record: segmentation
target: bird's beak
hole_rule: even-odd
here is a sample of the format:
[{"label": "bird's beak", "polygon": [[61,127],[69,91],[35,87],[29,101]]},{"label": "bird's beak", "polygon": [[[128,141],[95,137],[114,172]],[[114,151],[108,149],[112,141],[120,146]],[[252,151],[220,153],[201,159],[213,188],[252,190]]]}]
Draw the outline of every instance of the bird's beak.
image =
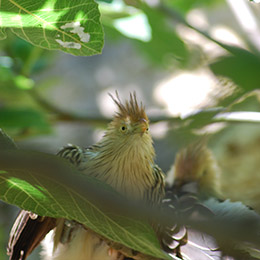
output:
[{"label": "bird's beak", "polygon": [[148,127],[148,124],[147,120],[146,120],[143,118],[141,118],[140,121],[140,128],[141,136],[143,136],[143,134],[147,131]]}]

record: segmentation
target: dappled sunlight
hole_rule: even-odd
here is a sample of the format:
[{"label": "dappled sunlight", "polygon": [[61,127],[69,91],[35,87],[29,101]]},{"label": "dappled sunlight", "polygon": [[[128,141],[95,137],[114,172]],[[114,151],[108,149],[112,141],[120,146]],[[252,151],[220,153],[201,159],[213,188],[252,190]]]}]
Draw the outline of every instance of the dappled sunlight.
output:
[{"label": "dappled sunlight", "polygon": [[218,47],[214,42],[210,41],[203,36],[197,32],[193,30],[182,25],[178,25],[177,24],[176,29],[180,36],[181,36],[189,43],[194,46],[199,45],[202,50],[206,53],[208,57],[213,58],[217,57],[220,55],[225,54],[225,51],[221,48]]},{"label": "dappled sunlight", "polygon": [[260,114],[259,112],[239,111],[237,112],[235,112],[223,113],[216,116],[217,119],[223,119],[231,121],[237,121],[241,122],[246,121],[246,122],[250,121],[255,122],[260,122]]},{"label": "dappled sunlight", "polygon": [[245,32],[245,36],[248,37],[257,49],[260,50],[260,42],[259,25],[255,15],[254,15],[253,11],[250,7],[250,3],[248,1],[240,0],[226,0],[227,3],[231,9],[237,21]]},{"label": "dappled sunlight", "polygon": [[168,123],[166,122],[157,122],[159,123],[155,123],[150,126],[150,130],[153,137],[157,139],[161,139],[165,137],[168,131],[169,127],[168,128]]},{"label": "dappled sunlight", "polygon": [[178,116],[185,117],[185,115],[190,113],[195,110],[207,105],[210,105],[210,99],[212,91],[214,91],[214,86],[216,85],[213,79],[210,74],[205,71],[201,70],[193,73],[181,73],[166,80],[160,83],[155,90],[154,96],[158,103],[160,103],[166,106],[169,113],[174,116]]},{"label": "dappled sunlight", "polygon": [[110,96],[107,94],[110,93],[113,95],[115,94],[116,87],[115,89],[110,88],[100,92],[97,97],[97,101],[99,108],[100,111],[102,115],[108,118],[111,118],[113,115],[116,107]]},{"label": "dappled sunlight", "polygon": [[[35,239],[30,234],[34,233],[42,239],[50,229],[42,233],[30,227],[36,216],[41,226],[49,216],[57,223],[55,239],[50,232],[46,237],[45,253],[52,259],[64,259],[62,248],[75,249],[73,245],[78,244],[77,231],[94,232],[99,244],[105,245],[105,255],[112,259],[110,250],[120,248],[120,254],[128,259],[167,258],[168,247],[174,257],[186,258],[186,246],[198,244],[201,257],[191,252],[191,259],[200,259],[206,256],[199,237],[190,234],[190,215],[187,221],[182,215],[188,205],[190,211],[189,191],[197,213],[197,200],[204,199],[201,183],[212,186],[211,169],[217,168],[211,154],[211,149],[219,164],[221,193],[211,193],[206,196],[242,201],[260,212],[259,172],[260,154],[259,124],[260,120],[260,81],[259,77],[260,57],[260,5],[255,4],[260,0],[189,1],[157,0],[125,0],[77,1],[28,1],[19,1],[19,7],[12,1],[2,1],[0,20],[1,29],[0,34],[0,140],[1,160],[0,179],[0,199],[35,214],[25,213],[29,220],[21,221],[21,228],[14,228],[18,238],[9,247],[10,258],[27,258],[24,246]],[[227,233],[226,227],[233,228],[232,222],[225,222],[217,239],[220,243],[219,251],[210,246],[209,259],[216,258],[210,253],[218,253],[216,260],[228,253],[233,260],[232,251],[225,252],[226,240],[237,243],[241,227],[250,232],[240,240],[246,242],[259,235],[252,225],[235,225],[235,235]],[[0,259],[6,259],[2,249],[8,244],[6,223],[10,222],[7,208],[0,204]],[[164,186],[163,176],[175,161],[175,183],[170,196]],[[160,220],[161,201],[171,210]],[[199,224],[203,227],[202,231],[208,233],[206,218],[199,217]],[[154,218],[162,227],[167,225],[169,230],[159,230],[153,223]],[[186,180],[191,169],[199,179]],[[203,145],[208,150],[209,158],[199,151]],[[196,144],[192,150],[184,148],[191,143]],[[65,258],[78,259],[77,254],[74,258],[64,252]],[[81,242],[85,250],[91,243]],[[38,251],[31,257],[39,260]],[[199,167],[208,162],[209,168]],[[185,152],[179,157],[182,146]],[[237,244],[236,249],[246,249]],[[139,202],[132,204],[132,197]],[[140,110],[136,103],[144,105]],[[136,100],[130,93],[136,93]],[[233,214],[240,220],[240,214]],[[124,202],[125,194],[129,200]],[[178,168],[178,157],[181,162]]]},{"label": "dappled sunlight", "polygon": [[8,187],[5,193],[5,197],[8,199],[13,200],[12,202],[15,204],[19,203],[21,199],[21,195],[19,195],[23,192],[28,195],[28,198],[24,198],[24,202],[27,200],[34,200],[27,194],[33,194],[33,196],[36,200],[40,200],[44,201],[48,199],[46,195],[48,193],[46,189],[38,184],[32,183],[35,181],[27,181],[19,178],[19,173],[21,175],[22,175],[22,171],[10,171],[10,175],[14,174],[18,174],[18,177],[6,177],[6,186]]},{"label": "dappled sunlight", "polygon": [[242,47],[246,47],[244,43],[242,42],[241,38],[239,38],[237,34],[234,33],[231,29],[226,26],[218,25],[214,26],[213,26],[211,30],[211,34],[214,38],[227,44],[236,45],[234,46]]},{"label": "dappled sunlight", "polygon": [[202,10],[198,9],[192,9],[187,15],[187,20],[191,25],[195,26],[200,29],[203,30],[204,30],[208,29],[209,25],[209,23],[206,14]]}]

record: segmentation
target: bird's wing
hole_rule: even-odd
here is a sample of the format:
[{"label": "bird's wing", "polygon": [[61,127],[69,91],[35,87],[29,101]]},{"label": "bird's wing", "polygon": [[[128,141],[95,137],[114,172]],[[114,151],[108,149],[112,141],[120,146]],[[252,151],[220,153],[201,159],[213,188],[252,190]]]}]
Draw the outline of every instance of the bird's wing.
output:
[{"label": "bird's wing", "polygon": [[146,201],[153,204],[158,205],[164,197],[165,193],[165,184],[164,175],[161,169],[156,165],[154,165],[153,168],[154,183],[152,187],[148,190],[147,195]]},{"label": "bird's wing", "polygon": [[69,144],[65,146],[57,153],[58,156],[63,158],[67,160],[71,163],[76,166],[79,166],[80,164],[85,158],[83,149],[78,146],[70,144]]},{"label": "bird's wing", "polygon": [[[184,226],[175,225],[175,223],[165,226],[155,227],[155,230],[164,250],[174,257],[178,257],[181,259],[186,259],[215,260],[221,259],[221,252],[217,250],[218,248],[217,244],[214,238],[206,234]],[[149,195],[148,201],[152,201],[157,203],[161,201],[162,210],[167,207],[167,212],[171,209],[173,216],[179,212],[186,215],[186,216],[200,218],[206,218],[214,214],[211,210],[199,203],[198,199],[194,194],[198,190],[195,184],[191,187],[183,187],[183,191],[177,193],[177,192],[171,190],[165,191],[164,176],[160,168],[155,164],[153,172],[156,180],[154,186],[151,190]],[[186,189],[190,190],[194,190],[194,193],[186,191]]]},{"label": "bird's wing", "polygon": [[22,260],[26,259],[29,254],[34,250],[44,238],[49,231],[53,229],[56,225],[56,221],[54,218],[46,217],[42,217],[30,212],[23,210],[21,210],[18,215],[10,233],[10,236],[8,244],[7,252],[10,260]]}]

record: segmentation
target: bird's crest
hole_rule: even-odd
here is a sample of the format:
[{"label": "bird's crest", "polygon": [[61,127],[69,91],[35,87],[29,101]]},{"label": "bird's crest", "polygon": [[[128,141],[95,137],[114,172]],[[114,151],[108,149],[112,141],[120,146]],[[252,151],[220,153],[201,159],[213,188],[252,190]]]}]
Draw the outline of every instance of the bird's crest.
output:
[{"label": "bird's crest", "polygon": [[139,122],[143,120],[146,120],[148,123],[148,118],[145,112],[145,109],[142,103],[138,104],[135,91],[134,93],[130,93],[130,100],[126,100],[124,104],[121,101],[118,93],[116,90],[116,99],[113,95],[109,94],[110,96],[117,106],[119,110],[116,114],[115,117],[118,119],[122,119],[124,120],[128,118],[133,122]]}]

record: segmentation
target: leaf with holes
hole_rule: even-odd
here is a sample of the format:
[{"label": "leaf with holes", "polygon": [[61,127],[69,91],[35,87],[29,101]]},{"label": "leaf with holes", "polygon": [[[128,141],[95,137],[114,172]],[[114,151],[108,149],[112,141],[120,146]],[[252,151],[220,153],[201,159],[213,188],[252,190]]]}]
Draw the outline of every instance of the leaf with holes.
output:
[{"label": "leaf with holes", "polygon": [[18,36],[32,44],[39,47],[46,48],[50,50],[58,49],[74,55],[88,56],[101,53],[103,45],[103,30],[100,21],[100,15],[97,3],[93,0],[85,0],[71,1],[59,0],[61,1],[43,0],[36,1],[30,0],[7,0],[3,1],[0,1],[0,22],[1,26],[0,33],[0,38],[5,38],[5,29],[8,28]]},{"label": "leaf with holes", "polygon": [[75,168],[61,158],[48,154],[18,150],[10,150],[4,151],[0,149],[0,198],[6,202],[15,205],[43,216],[58,217],[75,220],[105,237],[110,240],[143,253],[143,254],[153,256],[162,259],[172,259],[161,250],[159,243],[151,226],[143,221],[131,217],[122,210],[123,206],[128,209],[129,205],[124,199],[109,186],[95,179],[85,175],[80,174]]}]

